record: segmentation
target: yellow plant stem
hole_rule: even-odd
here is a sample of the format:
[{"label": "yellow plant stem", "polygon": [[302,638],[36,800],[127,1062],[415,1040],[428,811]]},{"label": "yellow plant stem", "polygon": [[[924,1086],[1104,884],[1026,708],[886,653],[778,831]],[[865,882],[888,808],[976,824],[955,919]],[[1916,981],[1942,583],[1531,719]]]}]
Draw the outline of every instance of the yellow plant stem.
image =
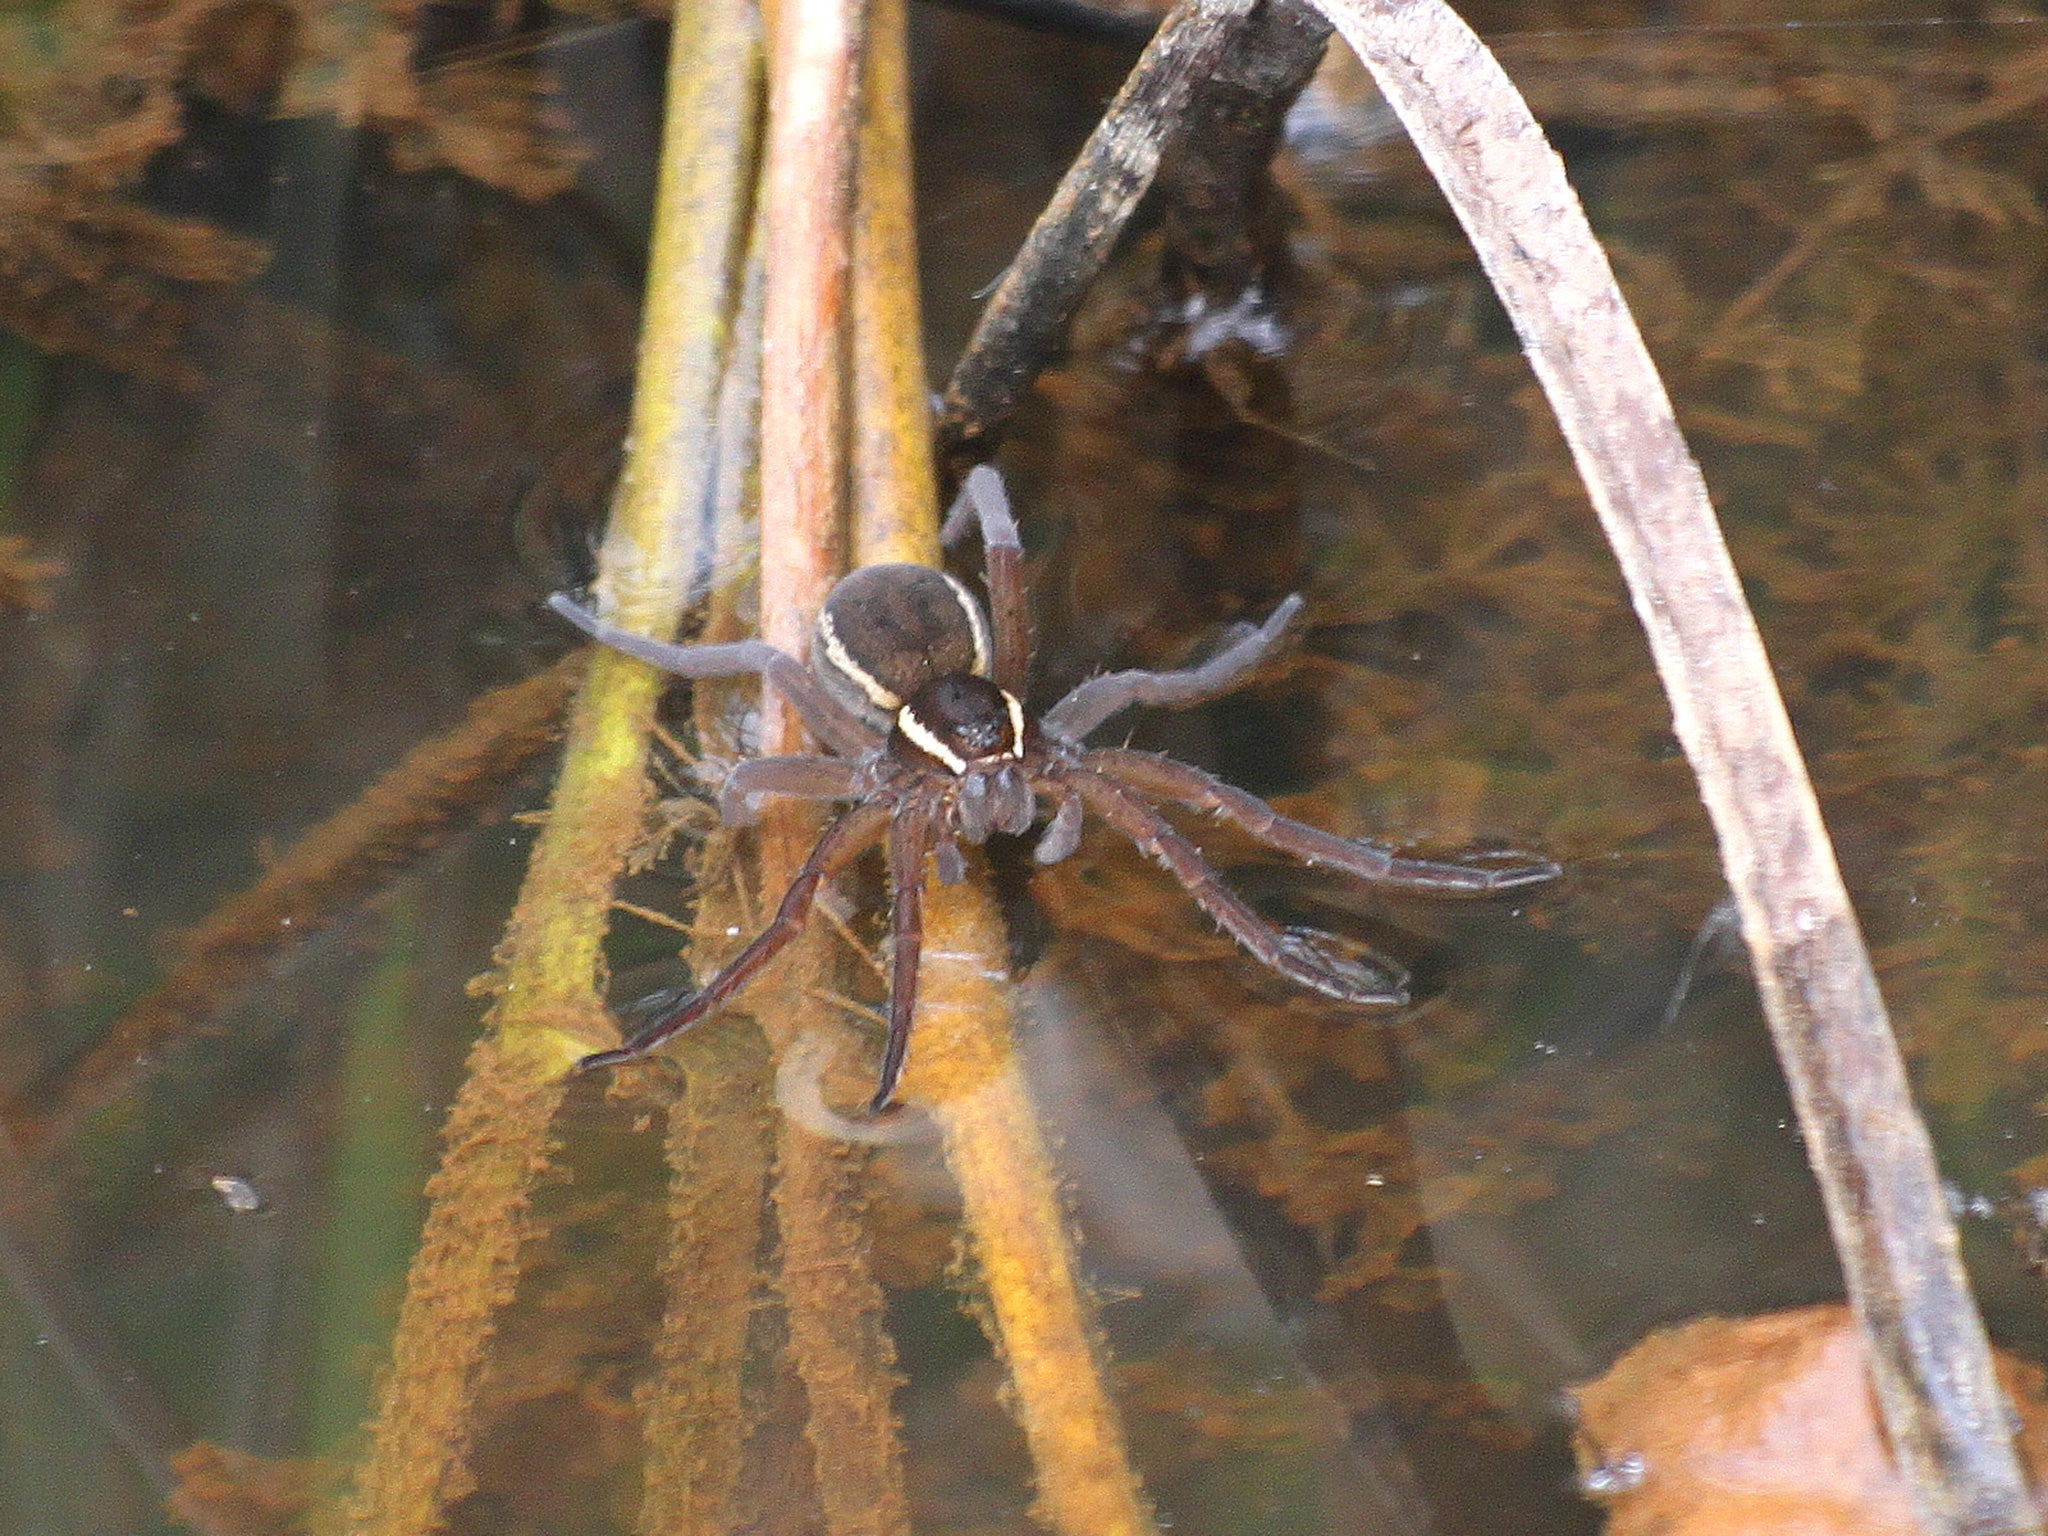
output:
[{"label": "yellow plant stem", "polygon": [[1094,1336],[1090,1300],[1080,1279],[1050,1159],[1012,1050],[1009,1025],[1012,990],[1003,966],[1001,929],[981,888],[938,886],[929,905],[911,1094],[926,1104],[942,1128],[947,1162],[960,1186],[973,1259],[988,1296],[999,1351],[1010,1373],[1037,1477],[1036,1517],[1059,1536],[1149,1536],[1156,1529],[1129,1458]]},{"label": "yellow plant stem", "polygon": [[927,380],[922,343],[910,146],[907,0],[869,0],[868,39],[863,61],[859,189],[854,219],[855,261],[852,275],[855,558],[860,565],[894,562],[940,563]]},{"label": "yellow plant stem", "polygon": [[549,1156],[550,1128],[570,1067],[592,1042],[599,1013],[591,995],[597,942],[577,920],[593,907],[600,926],[609,889],[609,865],[595,875],[578,860],[625,848],[640,831],[646,777],[639,756],[639,725],[650,714],[658,683],[645,668],[599,655],[571,720],[572,756],[508,932],[503,990],[489,1029],[472,1051],[465,1080],[444,1128],[444,1161],[427,1185],[428,1215],[410,1271],[366,1460],[343,1528],[354,1536],[426,1536],[441,1525],[443,1509],[471,1487],[465,1459],[472,1433],[471,1408],[496,1314],[513,1294],[532,1183]]},{"label": "yellow plant stem", "polygon": [[[983,883],[926,883],[927,942],[906,1096],[922,1104],[941,1126],[946,1158],[962,1191],[968,1244],[1014,1389],[1036,1473],[1038,1518],[1060,1536],[1149,1536],[1155,1527],[1130,1461],[1092,1326],[1092,1304],[1078,1271],[1053,1165],[1013,1054],[1016,993],[1005,976],[1003,926]],[[939,562],[938,519],[933,485],[931,415],[918,327],[902,0],[871,0],[854,287],[856,548],[862,563]]]},{"label": "yellow plant stem", "polygon": [[[685,1072],[685,1094],[667,1106],[664,1154],[669,1174],[662,1323],[653,1349],[654,1367],[641,1391],[644,1492],[636,1529],[653,1536],[721,1536],[748,1523],[740,1500],[751,1420],[744,1391],[746,1351],[756,1308],[776,1125],[773,1103],[765,1091],[772,1069],[764,1038],[750,1019],[728,1015],[714,1028],[689,1033],[668,1050]],[[761,219],[758,199],[732,347],[719,399],[716,485],[700,567],[723,573],[742,567],[757,438],[761,325]],[[719,828],[690,861],[698,898],[688,946],[701,975],[730,959],[738,931],[759,919],[746,904],[735,872],[733,832]],[[728,692],[748,684],[701,682],[691,690],[699,741],[717,739]],[[707,640],[738,638],[735,585],[729,581],[709,593],[702,636]]]},{"label": "yellow plant stem", "polygon": [[[350,1536],[423,1536],[440,1527],[447,1504],[467,1491],[473,1403],[495,1317],[514,1289],[533,1182],[550,1159],[550,1126],[574,1060],[610,1033],[594,993],[614,874],[644,827],[647,730],[664,680],[649,667],[612,652],[598,653],[569,719],[563,772],[502,947],[499,998],[447,1123],[444,1161],[428,1186],[429,1214],[409,1278],[369,1451],[344,1521]],[[674,633],[692,557],[741,232],[746,225],[759,47],[751,8],[740,0],[705,0],[678,12],[672,48],[667,117],[630,453],[601,562],[601,589],[617,622],[661,636]]]}]

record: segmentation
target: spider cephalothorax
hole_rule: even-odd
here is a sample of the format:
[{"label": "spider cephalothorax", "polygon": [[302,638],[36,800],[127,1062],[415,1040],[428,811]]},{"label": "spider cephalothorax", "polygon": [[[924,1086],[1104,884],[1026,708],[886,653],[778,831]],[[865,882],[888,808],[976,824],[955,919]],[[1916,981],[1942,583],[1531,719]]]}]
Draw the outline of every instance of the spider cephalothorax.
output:
[{"label": "spider cephalothorax", "polygon": [[594,638],[687,678],[761,674],[780,690],[834,756],[789,755],[743,761],[721,788],[720,810],[730,824],[750,820],[760,797],[781,795],[852,802],[819,838],[764,931],[703,986],[618,1047],[584,1058],[584,1068],[635,1059],[716,1010],[797,934],[824,880],[867,847],[886,838],[894,901],[889,1030],[872,1105],[879,1112],[893,1097],[907,1051],[922,940],[921,884],[928,856],[945,883],[965,877],[964,845],[980,845],[996,832],[1022,836],[1046,815],[1033,855],[1041,863],[1059,862],[1078,847],[1084,808],[1094,812],[1175,876],[1205,911],[1259,961],[1300,984],[1346,1002],[1393,1006],[1407,1002],[1406,977],[1396,968],[1347,959],[1314,932],[1274,927],[1227,887],[1203,857],[1155,808],[1159,800],[1209,812],[1283,853],[1378,884],[1448,895],[1494,894],[1548,880],[1560,872],[1550,861],[1509,853],[1462,864],[1415,859],[1282,817],[1262,800],[1190,766],[1156,754],[1081,744],[1105,720],[1136,703],[1181,707],[1229,692],[1271,649],[1303,603],[1291,596],[1259,627],[1243,626],[1213,658],[1186,671],[1124,671],[1089,678],[1034,721],[1023,708],[1030,645],[1016,528],[994,470],[974,469],[945,528],[950,541],[976,516],[983,534],[990,613],[952,575],[919,565],[877,565],[854,572],[835,586],[819,615],[810,669],[765,642],[677,646],[630,634],[558,593],[550,606]]}]

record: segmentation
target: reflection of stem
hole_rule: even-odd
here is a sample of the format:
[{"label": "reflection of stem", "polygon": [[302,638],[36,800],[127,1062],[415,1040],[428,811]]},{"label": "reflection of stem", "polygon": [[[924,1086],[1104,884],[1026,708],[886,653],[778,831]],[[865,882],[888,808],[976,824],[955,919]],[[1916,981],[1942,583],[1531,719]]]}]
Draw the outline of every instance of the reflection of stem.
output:
[{"label": "reflection of stem", "polygon": [[[774,1133],[762,1087],[770,1075],[765,1041],[751,1021],[729,1016],[715,1028],[687,1037],[675,1050],[687,1076],[686,1093],[668,1109],[665,1152],[670,1175],[665,1287],[667,1304],[646,1392],[644,1498],[636,1529],[664,1536],[722,1536],[742,1523],[733,1501],[751,1423],[742,1397],[743,1361],[757,1283],[757,1265]],[[698,933],[714,932],[730,913],[726,903],[702,901]]]},{"label": "reflection of stem", "polygon": [[436,845],[541,752],[552,745],[565,699],[584,668],[580,654],[478,700],[458,727],[413,749],[402,762],[350,804],[303,835],[252,888],[220,906],[202,925],[183,936],[183,953],[161,982],[134,1005],[75,1070],[46,1114],[21,1111],[9,1121],[38,1158],[72,1136],[87,1116],[124,1096],[138,1071],[216,1009],[229,989],[249,978],[270,956],[316,932],[359,894]]},{"label": "reflection of stem", "polygon": [[76,1392],[79,1401],[158,1494],[170,1492],[177,1480],[171,1464],[174,1451],[186,1442],[185,1432],[126,1357],[115,1336],[69,1276],[62,1240],[44,1214],[48,1198],[5,1128],[0,1128],[0,1281],[13,1293],[9,1310],[16,1310]]},{"label": "reflection of stem", "polygon": [[[663,679],[649,667],[609,651],[592,658],[588,681],[570,716],[562,776],[503,942],[501,995],[446,1126],[446,1158],[428,1187],[430,1210],[409,1278],[370,1450],[346,1524],[353,1536],[422,1536],[440,1525],[447,1502],[466,1489],[472,1399],[497,1312],[514,1290],[532,1183],[549,1160],[549,1129],[570,1064],[609,1033],[593,994],[614,873],[643,831],[648,726]],[[755,77],[750,9],[738,0],[710,0],[677,13],[655,227],[629,455],[602,555],[600,596],[621,624],[666,637],[674,632],[693,559],[746,206]]]},{"label": "reflection of stem", "polygon": [[308,1445],[313,1454],[327,1456],[345,1450],[364,1416],[373,1385],[363,1345],[386,1327],[391,1300],[406,1271],[412,1246],[407,1224],[391,1220],[392,1211],[410,1211],[431,1153],[407,1067],[415,1043],[414,952],[420,928],[418,896],[408,891],[384,918],[381,956],[348,1011],[347,1038],[333,1109],[335,1126],[317,1251],[315,1319],[307,1392]]},{"label": "reflection of stem", "polygon": [[1859,1319],[1884,1424],[1924,1528],[1934,1533],[2031,1533],[2043,1530],[2012,1442],[1987,1340],[1968,1289],[1926,1130],[1918,1117],[1865,946],[1767,657],[1711,506],[1655,368],[1557,157],[1496,60],[1441,0],[1317,0],[1373,75],[1466,229],[1541,382],[1629,587],[1715,830],[1766,1010]]}]

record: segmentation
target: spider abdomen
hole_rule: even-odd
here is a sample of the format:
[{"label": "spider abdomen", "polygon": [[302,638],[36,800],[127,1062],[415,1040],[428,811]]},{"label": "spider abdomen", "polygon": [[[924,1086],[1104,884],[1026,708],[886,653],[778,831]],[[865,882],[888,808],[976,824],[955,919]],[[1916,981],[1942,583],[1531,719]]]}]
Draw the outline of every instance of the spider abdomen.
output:
[{"label": "spider abdomen", "polygon": [[884,564],[860,568],[836,583],[819,612],[811,661],[816,675],[840,704],[878,728],[887,729],[906,701],[934,679],[952,673],[987,674],[991,644],[986,617],[976,599],[954,576],[924,565]]}]

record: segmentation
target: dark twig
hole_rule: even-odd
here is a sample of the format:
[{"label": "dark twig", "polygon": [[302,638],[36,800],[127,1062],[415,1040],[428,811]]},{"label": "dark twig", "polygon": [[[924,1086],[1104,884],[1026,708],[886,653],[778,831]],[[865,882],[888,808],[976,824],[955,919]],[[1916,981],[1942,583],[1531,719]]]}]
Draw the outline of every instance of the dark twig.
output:
[{"label": "dark twig", "polygon": [[1268,167],[1288,108],[1314,71],[1330,32],[1328,21],[1300,0],[1188,0],[1163,23],[1011,265],[947,385],[939,428],[941,463],[956,472],[989,455],[1024,392],[1057,350],[1072,314],[1156,175],[1166,196],[1169,262],[1215,306],[1230,306],[1260,283],[1279,251],[1265,203]]},{"label": "dark twig", "polygon": [[1697,466],[1681,437],[1669,400],[1559,160],[1497,62],[1441,0],[1317,0],[1370,70],[1467,230],[1548,396],[1628,584],[1716,833],[1768,1017],[1826,1207],[1850,1298],[1864,1330],[1873,1384],[1889,1439],[1929,1536],[2037,1536],[2042,1527],[2018,1459],[1932,1154],[1798,746]]},{"label": "dark twig", "polygon": [[1115,11],[1080,0],[938,0],[949,8],[990,16],[1019,28],[1096,42],[1141,47],[1158,29],[1156,16]]},{"label": "dark twig", "polygon": [[1132,212],[1151,184],[1170,139],[1177,135],[1196,85],[1243,45],[1259,15],[1257,0],[1186,0],[1168,16],[1068,172],[999,285],[945,390],[939,425],[939,460],[957,470],[987,457],[1021,396],[1055,350],[1080,297],[1098,273]]},{"label": "dark twig", "polygon": [[1317,68],[1332,30],[1329,21],[1302,0],[1270,0],[1258,10],[1242,41],[1196,89],[1174,147],[1158,173],[1158,199],[1165,207],[1166,260],[1173,276],[1205,298],[1211,308],[1230,306],[1260,287],[1284,253],[1285,231],[1268,167],[1281,139],[1286,114]]}]

